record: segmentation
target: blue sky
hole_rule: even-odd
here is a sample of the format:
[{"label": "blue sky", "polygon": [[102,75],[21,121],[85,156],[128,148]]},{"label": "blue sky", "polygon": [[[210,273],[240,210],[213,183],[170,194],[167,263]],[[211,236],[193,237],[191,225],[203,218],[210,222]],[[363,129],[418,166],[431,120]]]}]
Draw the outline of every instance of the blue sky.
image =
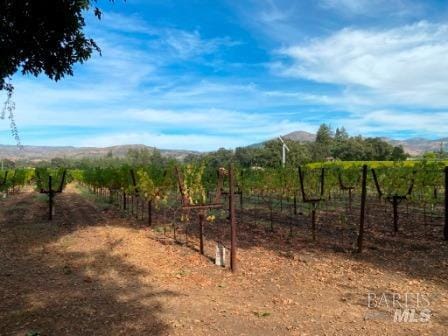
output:
[{"label": "blue sky", "polygon": [[[255,0],[251,1],[203,0],[176,1],[162,0],[116,0],[114,5],[102,0],[103,18],[100,22],[88,14],[86,33],[97,41],[102,50],[102,56],[96,55],[84,64],[75,66],[75,75],[55,83],[42,76],[37,78],[14,75],[16,118],[23,145],[40,145],[104,146],[141,143],[161,148],[211,150],[221,147],[232,148],[257,142],[296,130],[314,132],[323,121],[335,127],[345,126],[349,133],[367,136],[387,136],[396,138],[421,137],[436,138],[448,135],[448,1],[368,0],[321,0],[309,1]],[[0,143],[14,144],[7,119],[0,121]]]}]

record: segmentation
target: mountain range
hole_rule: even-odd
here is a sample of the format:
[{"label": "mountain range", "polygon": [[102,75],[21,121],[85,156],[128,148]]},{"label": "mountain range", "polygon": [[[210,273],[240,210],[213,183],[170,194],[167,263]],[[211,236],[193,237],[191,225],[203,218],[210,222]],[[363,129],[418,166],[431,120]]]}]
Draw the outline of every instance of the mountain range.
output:
[{"label": "mountain range", "polygon": [[[125,157],[129,149],[139,149],[146,148],[151,151],[155,149],[155,147],[148,146],[139,144],[140,145],[121,145],[106,147],[84,147],[62,146],[23,146],[23,148],[13,145],[0,145],[0,158],[7,158],[13,160],[24,159],[22,160],[38,161],[47,160],[58,157],[63,158],[84,158],[82,157],[96,158],[103,157],[110,154],[114,157],[122,158]],[[160,150],[162,156],[174,158],[182,160],[184,158],[189,154],[200,154],[196,151],[180,150]]]},{"label": "mountain range", "polygon": [[[143,145],[120,145],[108,147],[84,147],[62,146],[25,146],[21,149],[14,145],[0,145],[0,158],[6,158],[14,160],[22,159],[34,161],[48,160],[57,157],[68,157],[73,158],[92,157],[102,157],[111,154],[115,157],[125,157],[129,149],[134,149],[147,148],[154,151],[155,147]],[[446,151],[446,145],[448,142],[448,138],[444,138],[433,140],[422,138],[411,138],[403,140],[398,140],[387,138],[381,138],[395,146],[402,145],[406,152],[413,156],[420,155],[428,151],[439,151],[442,144]],[[295,141],[308,142],[315,140],[316,135],[305,131],[295,131],[282,136],[283,138]],[[162,156],[174,158],[181,160],[190,154],[201,154],[197,151],[181,150],[169,150],[161,149]],[[263,143],[251,145],[260,147]]]}]

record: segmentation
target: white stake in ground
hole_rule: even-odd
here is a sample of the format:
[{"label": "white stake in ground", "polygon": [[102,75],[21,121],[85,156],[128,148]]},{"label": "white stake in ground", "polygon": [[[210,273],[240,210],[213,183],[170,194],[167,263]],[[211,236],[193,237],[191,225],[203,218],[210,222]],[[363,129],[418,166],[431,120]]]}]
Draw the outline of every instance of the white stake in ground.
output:
[{"label": "white stake in ground", "polygon": [[286,159],[286,151],[288,151],[289,152],[290,150],[280,135],[279,137],[278,137],[282,144],[282,166],[285,167]]}]

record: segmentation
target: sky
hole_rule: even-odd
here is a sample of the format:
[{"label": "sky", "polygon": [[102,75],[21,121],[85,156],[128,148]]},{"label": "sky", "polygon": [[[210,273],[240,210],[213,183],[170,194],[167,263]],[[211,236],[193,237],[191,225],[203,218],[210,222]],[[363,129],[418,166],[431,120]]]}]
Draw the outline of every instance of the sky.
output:
[{"label": "sky", "polygon": [[[90,13],[86,14],[86,35],[96,40],[102,51],[83,64],[75,65],[73,76],[54,83],[44,76],[35,77],[16,74],[13,78],[16,121],[23,145],[109,146],[123,144],[144,144],[164,149],[187,149],[204,151],[248,145],[298,130],[315,132],[321,123],[328,123],[334,128],[343,126],[353,135],[392,137],[398,139],[414,137],[438,138],[448,136],[448,1],[386,0],[212,0],[117,0],[113,3],[102,0],[103,18],[99,21]],[[15,144],[7,118],[0,121],[0,144]]]}]

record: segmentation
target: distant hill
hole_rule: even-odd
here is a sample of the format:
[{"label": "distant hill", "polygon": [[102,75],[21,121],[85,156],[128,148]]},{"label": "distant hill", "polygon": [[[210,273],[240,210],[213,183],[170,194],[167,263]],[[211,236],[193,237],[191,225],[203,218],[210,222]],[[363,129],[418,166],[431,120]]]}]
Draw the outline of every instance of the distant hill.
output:
[{"label": "distant hill", "polygon": [[[317,135],[304,131],[295,131],[282,136],[282,138],[285,139],[293,141],[306,142],[311,142],[315,140],[316,136]],[[265,142],[270,141],[276,139],[271,139],[263,142],[252,144],[246,147],[253,148],[259,148],[263,146]]]},{"label": "distant hill", "polygon": [[411,139],[402,140],[384,139],[395,146],[402,145],[406,152],[412,155],[420,155],[426,152],[431,151],[435,151],[439,152],[442,144],[444,151],[447,151],[448,138],[444,138],[433,140],[422,138],[409,138]]},{"label": "distant hill", "polygon": [[[115,157],[121,158],[125,157],[129,149],[134,149],[147,148],[152,151],[156,148],[143,145],[122,145],[107,147],[83,147],[61,146],[25,146],[21,149],[14,145],[0,145],[0,158],[7,158],[13,160],[18,160],[22,159],[34,161],[50,160],[50,159],[58,157],[62,158],[66,157],[71,158],[94,158],[103,157],[111,153]],[[185,158],[188,154],[199,154],[195,151],[181,150],[160,150],[162,156],[173,158],[181,159]]]},{"label": "distant hill", "polygon": [[306,142],[310,142],[315,141],[316,137],[316,135],[305,131],[296,131],[292,132],[282,136],[283,139],[286,139],[294,141]]}]

